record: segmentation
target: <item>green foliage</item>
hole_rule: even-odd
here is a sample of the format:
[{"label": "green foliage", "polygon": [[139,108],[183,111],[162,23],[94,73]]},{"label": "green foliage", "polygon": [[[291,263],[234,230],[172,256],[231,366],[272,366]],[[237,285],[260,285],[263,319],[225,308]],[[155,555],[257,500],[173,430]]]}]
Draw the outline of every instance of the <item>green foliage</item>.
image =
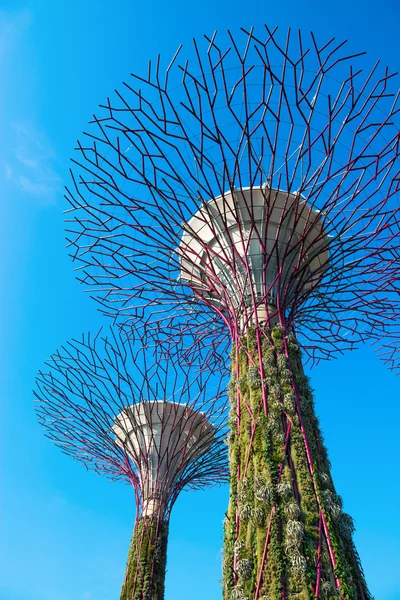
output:
[{"label": "green foliage", "polygon": [[168,522],[149,517],[143,517],[136,522],[129,550],[125,577],[120,596],[120,600],[164,600],[164,586],[166,566],[166,556],[168,533]]},{"label": "green foliage", "polygon": [[250,366],[248,369],[247,373],[247,377],[249,385],[253,388],[257,389],[261,387],[261,379],[259,371],[259,368],[255,366]]},{"label": "green foliage", "polygon": [[[316,582],[316,566],[320,552],[321,591],[320,598],[338,599],[334,576],[340,579],[342,596],[346,600],[360,600],[360,585],[366,600],[370,598],[351,536],[354,528],[351,518],[342,511],[342,501],[335,491],[330,473],[330,464],[315,412],[311,387],[302,369],[300,349],[293,335],[286,336],[283,328],[275,327],[270,331],[257,332],[253,327],[240,342],[239,351],[233,353],[231,389],[235,398],[231,416],[232,429],[229,437],[230,477],[231,489],[224,543],[224,570],[223,574],[224,600],[253,600],[255,588],[260,579],[259,599],[281,600],[283,589],[287,597],[299,600],[312,600]],[[325,537],[320,538],[320,509],[324,514],[336,562],[333,569]],[[262,365],[259,364],[258,338],[262,339]],[[304,440],[307,439],[313,467],[311,470]],[[264,410],[263,392],[267,398],[268,414]],[[289,442],[285,451],[286,435],[290,424]],[[267,535],[269,535],[267,550],[264,554]]]}]

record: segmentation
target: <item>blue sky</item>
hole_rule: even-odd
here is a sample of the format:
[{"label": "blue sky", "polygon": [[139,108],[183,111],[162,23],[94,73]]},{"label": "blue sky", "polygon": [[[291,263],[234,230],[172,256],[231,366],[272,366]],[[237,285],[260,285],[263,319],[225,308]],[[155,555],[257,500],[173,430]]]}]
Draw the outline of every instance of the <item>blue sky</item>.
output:
[{"label": "blue sky", "polygon": [[[339,0],[331,6],[318,1],[242,2],[235,0],[205,0],[194,4],[179,0],[162,1],[48,0],[0,2],[0,193],[2,210],[0,225],[1,336],[0,341],[2,416],[0,427],[1,495],[0,600],[108,600],[118,597],[134,515],[133,495],[129,487],[111,483],[85,471],[48,442],[35,419],[31,389],[36,371],[54,350],[67,339],[99,326],[103,320],[75,280],[71,263],[64,248],[63,191],[73,147],[99,103],[132,71],[145,73],[148,58],[173,55],[178,44],[214,30],[264,23],[313,30],[320,39],[349,39],[350,51],[367,50],[369,65],[379,58],[393,70],[399,70],[398,33],[400,22],[400,7],[393,1],[365,2]],[[318,410],[333,466],[336,485],[344,500],[345,510],[354,516],[357,528],[356,541],[372,591],[378,600],[399,600],[400,528],[397,505],[400,492],[398,430],[400,380],[384,368],[367,347],[331,363],[318,366],[312,373]],[[167,600],[219,600],[222,522],[227,500],[227,488],[207,491],[183,494],[175,507],[171,524],[167,581]]]}]

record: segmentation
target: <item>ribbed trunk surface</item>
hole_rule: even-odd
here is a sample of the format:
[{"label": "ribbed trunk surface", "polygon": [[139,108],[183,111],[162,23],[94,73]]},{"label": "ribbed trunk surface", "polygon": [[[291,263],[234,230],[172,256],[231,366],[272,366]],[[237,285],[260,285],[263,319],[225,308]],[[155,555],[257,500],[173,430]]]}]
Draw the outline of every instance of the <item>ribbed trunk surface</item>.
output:
[{"label": "ribbed trunk surface", "polygon": [[168,535],[168,522],[157,518],[143,517],[137,521],[133,533],[128,555],[125,577],[120,596],[120,600],[164,600],[164,589],[166,565],[166,555]]},{"label": "ribbed trunk surface", "polygon": [[326,599],[367,600],[371,598],[366,586],[352,538],[353,527],[351,517],[343,512],[341,498],[336,494],[330,471],[330,465],[314,409],[311,389],[302,368],[299,348],[294,337],[284,335],[283,328],[277,327],[269,331],[250,330],[247,337],[238,341],[233,348],[232,380],[230,390],[232,405],[229,444],[231,479],[230,500],[225,526],[224,564],[223,570],[224,600],[297,600]]}]

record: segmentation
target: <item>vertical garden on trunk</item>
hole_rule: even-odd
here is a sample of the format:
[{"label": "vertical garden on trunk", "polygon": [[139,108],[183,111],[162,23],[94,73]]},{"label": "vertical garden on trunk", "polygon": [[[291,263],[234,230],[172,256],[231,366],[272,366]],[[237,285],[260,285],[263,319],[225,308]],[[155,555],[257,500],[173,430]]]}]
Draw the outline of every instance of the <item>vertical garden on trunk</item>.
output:
[{"label": "vertical garden on trunk", "polygon": [[231,490],[229,506],[224,525],[225,532],[223,574],[224,600],[295,600],[327,599],[366,600],[370,598],[352,539],[353,525],[351,517],[342,511],[342,499],[336,494],[330,471],[330,465],[314,409],[312,392],[302,367],[299,347],[293,335],[287,335],[282,327],[275,327],[268,331],[251,328],[246,337],[239,339],[232,349],[232,377],[229,393],[231,400],[229,446]]},{"label": "vertical garden on trunk", "polygon": [[126,571],[121,593],[120,600],[164,600],[164,586],[166,566],[166,557],[168,533],[168,522],[155,517],[142,517],[137,522],[134,529],[129,550]]}]

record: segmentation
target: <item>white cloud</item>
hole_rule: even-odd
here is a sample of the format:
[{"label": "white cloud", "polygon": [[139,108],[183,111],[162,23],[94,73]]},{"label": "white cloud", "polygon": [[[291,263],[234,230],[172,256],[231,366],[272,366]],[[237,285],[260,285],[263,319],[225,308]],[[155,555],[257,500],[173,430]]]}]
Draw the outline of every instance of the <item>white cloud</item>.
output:
[{"label": "white cloud", "polygon": [[68,500],[62,496],[62,494],[58,492],[54,493],[49,499],[48,505],[48,509],[55,511],[61,510],[63,508],[68,505]]},{"label": "white cloud", "polygon": [[[52,145],[41,128],[36,126],[36,119],[33,112],[35,103],[30,103],[21,109],[19,105],[15,112],[11,99],[13,95],[20,93],[28,97],[33,93],[30,88],[19,89],[19,84],[15,82],[12,76],[14,62],[18,63],[28,50],[27,41],[29,41],[28,31],[33,22],[33,15],[29,10],[5,11],[0,9],[0,72],[5,71],[1,74],[6,80],[10,79],[10,85],[4,89],[0,99],[0,114],[2,134],[2,159],[0,163],[0,173],[6,182],[13,186],[26,196],[46,204],[53,203],[62,190],[61,180],[57,170],[57,157]],[[17,113],[23,114],[22,119]]]},{"label": "white cloud", "polygon": [[7,180],[12,180],[13,174],[13,172],[9,164],[5,163],[4,166],[5,175]]},{"label": "white cloud", "polygon": [[32,23],[32,13],[26,9],[10,12],[0,10],[0,65],[1,65],[13,46],[14,46],[20,37],[29,28]]},{"label": "white cloud", "polygon": [[13,125],[13,137],[12,152],[4,166],[4,172],[7,180],[10,181],[24,193],[41,199],[46,203],[55,201],[56,196],[62,189],[61,179],[56,170],[57,156],[50,142],[43,133],[38,130],[31,122],[21,122]]}]

